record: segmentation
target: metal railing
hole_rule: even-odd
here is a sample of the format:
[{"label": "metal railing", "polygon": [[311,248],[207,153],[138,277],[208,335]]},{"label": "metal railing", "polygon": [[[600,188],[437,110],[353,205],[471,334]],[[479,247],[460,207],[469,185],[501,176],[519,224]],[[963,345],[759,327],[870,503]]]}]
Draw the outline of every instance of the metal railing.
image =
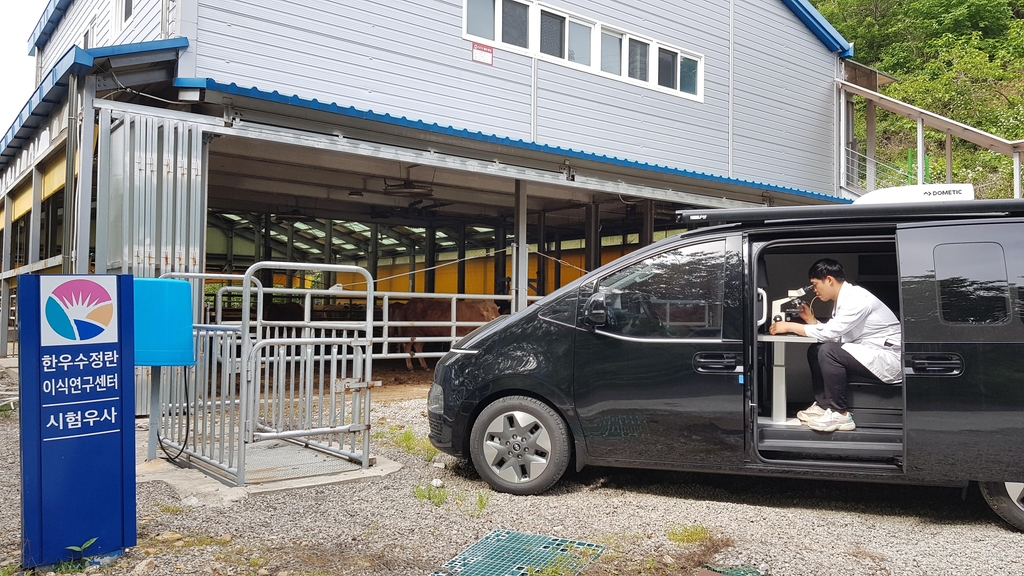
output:
[{"label": "metal railing", "polygon": [[[901,167],[885,164],[867,156],[852,148],[846,148],[846,173],[844,177],[844,185],[848,188],[866,192],[881,188],[901,186],[916,182],[916,176],[909,173]],[[874,176],[872,181],[872,171]]]},{"label": "metal railing", "polygon": [[[370,463],[370,388],[380,383],[372,382],[372,310],[366,311],[360,320],[316,322],[309,319],[277,321],[266,318],[268,292],[253,274],[268,268],[362,274],[372,286],[372,279],[364,269],[352,266],[267,262],[252,265],[243,276],[172,273],[163,277],[189,280],[200,294],[206,281],[240,282],[242,309],[248,311],[255,303],[254,314],[242,313],[236,322],[223,322],[223,313],[212,314],[201,298],[195,299],[193,331],[197,361],[195,367],[170,369],[166,381],[162,381],[160,369],[154,367],[151,397],[151,438],[159,436],[149,449],[152,458],[157,444],[186,456],[189,460],[241,486],[246,482],[246,447],[260,441],[279,439],[327,452],[368,467]],[[309,303],[317,290],[305,290],[302,298]]]}]

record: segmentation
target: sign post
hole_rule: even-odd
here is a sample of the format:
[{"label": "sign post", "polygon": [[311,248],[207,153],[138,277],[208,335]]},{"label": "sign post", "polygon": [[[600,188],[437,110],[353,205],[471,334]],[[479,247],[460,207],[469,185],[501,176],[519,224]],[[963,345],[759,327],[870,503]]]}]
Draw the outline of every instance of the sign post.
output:
[{"label": "sign post", "polygon": [[[117,555],[136,543],[136,507],[134,414],[134,346],[133,285],[131,276],[94,275],[82,276],[48,275],[21,275],[18,284],[18,305],[20,352],[21,435],[23,567],[46,566],[87,556]],[[68,548],[80,547],[92,541],[81,553]]]}]

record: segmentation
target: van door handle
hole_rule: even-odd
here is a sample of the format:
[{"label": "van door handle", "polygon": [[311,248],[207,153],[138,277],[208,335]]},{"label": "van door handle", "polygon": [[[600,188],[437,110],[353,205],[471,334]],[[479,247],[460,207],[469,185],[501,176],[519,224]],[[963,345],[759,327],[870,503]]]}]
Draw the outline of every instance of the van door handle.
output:
[{"label": "van door handle", "polygon": [[710,373],[727,372],[734,372],[739,364],[739,356],[733,353],[713,352],[704,352],[696,354],[693,358],[693,367],[696,372]]},{"label": "van door handle", "polygon": [[963,373],[964,364],[961,356],[954,354],[944,354],[940,355],[915,355],[910,357],[909,362],[912,373],[916,374],[937,375],[958,375]]}]

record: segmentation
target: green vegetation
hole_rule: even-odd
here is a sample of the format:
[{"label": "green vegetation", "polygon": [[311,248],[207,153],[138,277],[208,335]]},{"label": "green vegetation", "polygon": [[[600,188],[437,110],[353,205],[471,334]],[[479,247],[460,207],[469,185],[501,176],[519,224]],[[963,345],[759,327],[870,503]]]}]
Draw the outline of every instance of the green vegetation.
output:
[{"label": "green vegetation", "polygon": [[11,565],[0,569],[0,576],[12,576],[16,573],[20,571],[21,569],[20,565]]},{"label": "green vegetation", "polygon": [[710,535],[708,530],[704,526],[698,525],[679,525],[668,528],[666,536],[669,540],[677,544],[690,544],[702,542],[708,539]]},{"label": "green vegetation", "polygon": [[[855,48],[854,59],[898,79],[882,88],[884,94],[1010,140],[1024,139],[1024,0],[811,0],[818,9]],[[979,197],[1011,197],[1013,192],[1011,159],[954,138],[953,181],[974,183]],[[916,149],[916,125],[911,121],[889,113],[879,113],[877,126],[878,160],[890,165],[907,166],[909,151]],[[942,181],[945,172],[944,133],[925,130],[929,167],[933,181]],[[857,112],[857,138],[860,143],[866,139],[863,109]],[[856,99],[862,109],[863,99]]]},{"label": "green vegetation", "polygon": [[414,496],[419,500],[432,502],[431,503],[435,506],[439,507],[446,501],[449,495],[448,490],[444,488],[440,488],[432,486],[418,486],[413,489]]},{"label": "green vegetation", "polygon": [[431,462],[439,452],[430,442],[426,437],[418,437],[412,429],[402,426],[392,425],[386,430],[376,432],[372,434],[373,438],[384,440],[394,445],[409,454],[421,456],[426,462]]}]

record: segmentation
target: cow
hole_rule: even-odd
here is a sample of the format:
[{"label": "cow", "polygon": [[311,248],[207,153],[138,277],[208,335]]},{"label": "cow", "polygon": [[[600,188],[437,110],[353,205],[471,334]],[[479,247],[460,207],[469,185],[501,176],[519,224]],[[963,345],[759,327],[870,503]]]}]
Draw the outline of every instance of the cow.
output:
[{"label": "cow", "polygon": [[[389,320],[407,322],[442,322],[451,321],[451,302],[441,300],[416,299],[402,305],[397,303],[389,305]],[[390,335],[395,336],[408,337],[412,341],[399,344],[400,348],[410,355],[406,360],[407,370],[414,371],[412,359],[417,353],[423,353],[423,343],[415,340],[419,337],[443,337],[451,335],[451,328],[444,326],[402,326],[390,328]],[[456,322],[486,322],[498,317],[498,309],[493,300],[458,300],[456,304]],[[457,336],[465,336],[476,328],[472,326],[458,326],[455,332]],[[430,370],[425,360],[421,355],[419,362],[423,370]]]}]

